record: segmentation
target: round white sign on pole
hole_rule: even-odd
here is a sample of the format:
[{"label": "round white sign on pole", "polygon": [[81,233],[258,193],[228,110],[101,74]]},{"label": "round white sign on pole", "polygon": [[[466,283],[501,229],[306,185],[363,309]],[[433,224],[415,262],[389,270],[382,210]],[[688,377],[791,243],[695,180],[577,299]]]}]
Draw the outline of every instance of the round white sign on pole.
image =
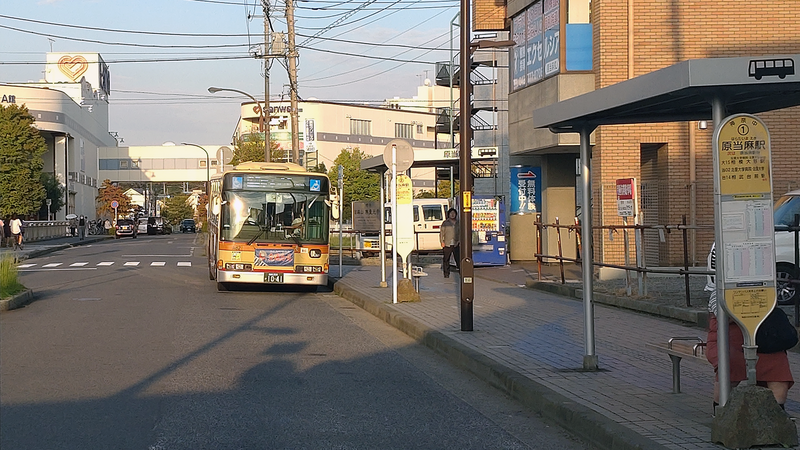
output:
[{"label": "round white sign on pole", "polygon": [[396,171],[399,173],[404,172],[410,168],[414,161],[414,154],[412,146],[408,141],[401,139],[394,139],[387,144],[384,150],[383,156],[383,160],[389,170],[392,168],[392,146],[396,147]]}]

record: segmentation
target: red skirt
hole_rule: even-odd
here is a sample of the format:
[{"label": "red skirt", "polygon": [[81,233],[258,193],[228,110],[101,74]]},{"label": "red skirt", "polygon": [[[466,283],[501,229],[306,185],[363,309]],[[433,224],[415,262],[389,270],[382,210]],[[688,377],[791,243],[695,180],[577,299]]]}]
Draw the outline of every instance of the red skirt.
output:
[{"label": "red skirt", "polygon": [[[758,353],[758,359],[756,365],[757,382],[789,382],[791,387],[794,383],[786,352],[782,351],[775,353]],[[730,382],[741,382],[747,379],[743,347],[744,339],[740,327],[734,322],[729,322],[730,370]],[[716,374],[718,368],[717,321],[713,314],[709,314],[709,327],[706,357],[713,366]]]}]

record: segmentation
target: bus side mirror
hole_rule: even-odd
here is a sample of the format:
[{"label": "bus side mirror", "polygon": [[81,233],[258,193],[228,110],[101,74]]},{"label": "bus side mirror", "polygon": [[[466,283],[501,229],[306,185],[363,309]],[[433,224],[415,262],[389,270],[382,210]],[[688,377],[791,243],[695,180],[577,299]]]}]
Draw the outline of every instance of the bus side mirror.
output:
[{"label": "bus side mirror", "polygon": [[219,215],[220,213],[221,208],[220,203],[215,202],[212,208],[212,211],[213,215]]},{"label": "bus side mirror", "polygon": [[332,194],[329,201],[327,201],[331,209],[331,215],[334,220],[338,220],[340,218],[339,199],[337,194]]}]

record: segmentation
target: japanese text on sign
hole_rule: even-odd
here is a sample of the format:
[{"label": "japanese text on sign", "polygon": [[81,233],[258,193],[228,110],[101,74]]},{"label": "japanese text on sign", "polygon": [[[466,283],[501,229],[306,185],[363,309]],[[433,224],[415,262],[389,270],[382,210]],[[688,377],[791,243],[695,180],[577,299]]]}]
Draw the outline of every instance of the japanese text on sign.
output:
[{"label": "japanese text on sign", "polygon": [[720,130],[719,146],[720,194],[725,195],[771,192],[770,173],[770,165],[768,159],[768,134],[760,122],[747,117],[741,117],[727,121]]}]

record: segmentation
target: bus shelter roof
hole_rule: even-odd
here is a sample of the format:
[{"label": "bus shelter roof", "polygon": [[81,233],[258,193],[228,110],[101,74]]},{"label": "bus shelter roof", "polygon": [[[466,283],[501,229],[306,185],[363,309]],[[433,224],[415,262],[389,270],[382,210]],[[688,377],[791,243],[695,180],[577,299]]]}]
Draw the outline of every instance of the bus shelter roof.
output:
[{"label": "bus shelter roof", "polygon": [[[414,161],[411,168],[421,168],[444,167],[454,166],[456,174],[459,160],[459,148],[449,148],[447,149],[434,149],[414,150]],[[378,155],[361,161],[361,170],[380,173],[388,170],[382,155]],[[478,161],[496,159],[498,155],[498,147],[473,147],[472,152],[472,161]]]},{"label": "bus shelter roof", "polygon": [[727,114],[744,113],[756,114],[762,112],[800,105],[800,75],[796,64],[800,61],[800,54],[787,55],[722,58],[712,58],[689,60],[643,75],[537,109],[533,111],[533,125],[537,128],[548,128],[554,133],[577,132],[583,128],[593,129],[600,125],[648,123],[700,120],[712,120],[711,98],[719,98],[725,104]]}]

